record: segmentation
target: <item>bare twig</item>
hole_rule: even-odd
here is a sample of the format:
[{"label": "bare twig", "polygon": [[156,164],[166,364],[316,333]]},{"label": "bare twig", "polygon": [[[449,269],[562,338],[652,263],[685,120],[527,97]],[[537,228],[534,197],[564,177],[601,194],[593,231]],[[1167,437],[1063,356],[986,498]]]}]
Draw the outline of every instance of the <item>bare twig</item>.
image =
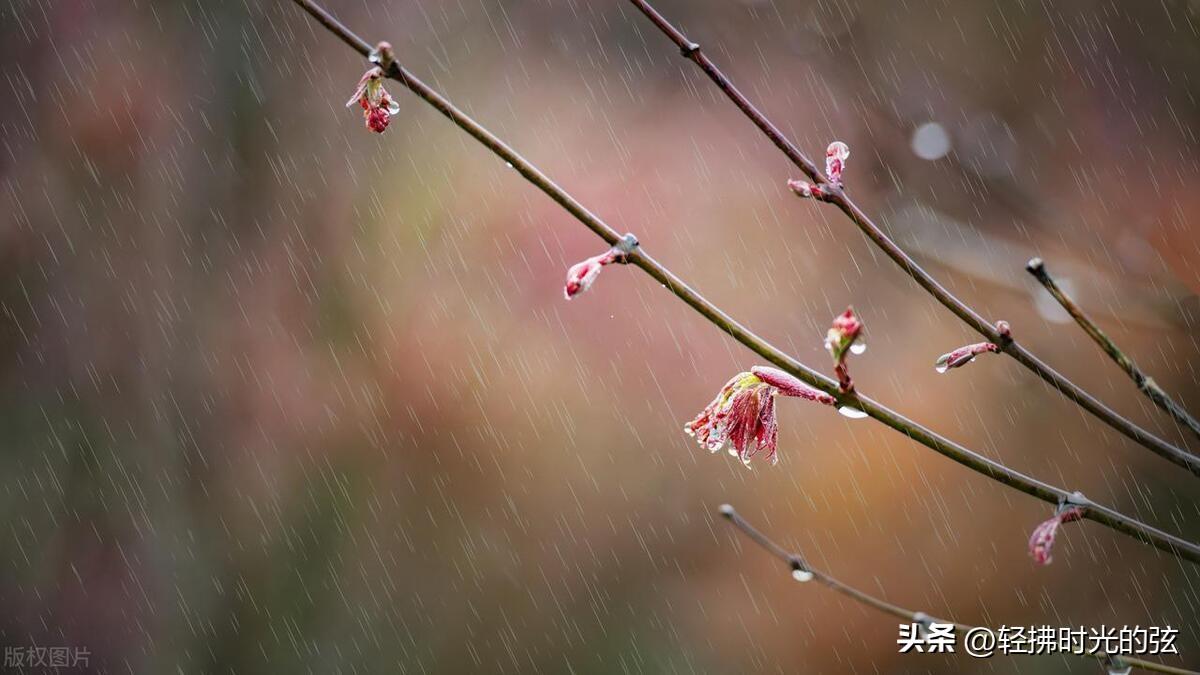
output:
[{"label": "bare twig", "polygon": [[862,232],[920,286],[969,326],[1070,399],[1116,430],[1162,457],[1200,477],[1200,458],[1152,434],[1108,407],[1046,364],[1010,337],[1001,336],[993,325],[952,294],[909,256],[848,197],[839,185],[829,182],[820,171],[732,82],[693,41],[672,24],[645,0],[629,0],[632,4],[653,22],[681,51],[684,56],[696,64],[726,95],[808,178],[819,186],[824,196],[821,200],[834,204],[859,227]]},{"label": "bare twig", "polygon": [[1137,386],[1147,397],[1179,423],[1191,430],[1196,436],[1200,438],[1200,423],[1174,400],[1151,378],[1146,375],[1083,311],[1062,289],[1048,273],[1041,258],[1034,258],[1027,263],[1027,269],[1045,288],[1080,326],[1103,350],[1116,363],[1128,374]]},{"label": "bare twig", "polygon": [[[840,405],[852,406],[927,447],[996,481],[1057,506],[1071,496],[1066,490],[1044,483],[979,454],[858,393],[841,393],[835,381],[806,366],[750,331],[693,289],[639,247],[628,254],[625,261],[641,269],[717,327],[772,364],[835,398]],[[527,160],[465,113],[396,62],[391,62],[387,75],[405,86],[498,156],[607,243],[615,246],[623,239],[615,230],[585,207]],[[1182,559],[1200,564],[1200,545],[1167,533],[1110,508],[1088,502],[1085,517]],[[293,0],[337,36],[366,58],[371,52],[370,46],[311,0]]]},{"label": "bare twig", "polygon": [[[760,547],[787,564],[795,577],[798,573],[806,579],[810,578],[861,604],[911,623],[927,625],[931,623],[952,623],[959,631],[969,631],[976,626],[931,617],[924,613],[900,607],[843,582],[828,574],[812,567],[799,554],[789,552],[745,520],[731,505],[725,504],[718,510],[736,528]],[[1148,671],[1178,674],[1200,675],[1196,672],[1131,657],[1119,656],[1119,660],[1130,666]],[[1091,654],[1073,654],[1081,657],[1105,662],[1109,657],[1103,653]]]}]

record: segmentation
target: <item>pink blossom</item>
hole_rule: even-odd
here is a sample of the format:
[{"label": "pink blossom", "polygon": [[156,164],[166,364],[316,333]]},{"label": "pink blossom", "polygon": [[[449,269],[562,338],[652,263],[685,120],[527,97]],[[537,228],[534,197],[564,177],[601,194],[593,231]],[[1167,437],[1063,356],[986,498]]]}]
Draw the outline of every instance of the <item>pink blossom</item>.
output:
[{"label": "pink blossom", "polygon": [[826,175],[830,183],[837,185],[841,185],[843,172],[845,167],[845,163],[849,156],[850,152],[848,145],[840,141],[834,141],[827,146],[826,157]]},{"label": "pink blossom", "polygon": [[999,353],[1000,349],[995,343],[985,342],[964,346],[956,349],[939,357],[935,363],[935,367],[939,373],[943,373],[950,369],[961,367],[974,360],[977,355],[988,352]]},{"label": "pink blossom", "polygon": [[1084,514],[1083,508],[1076,506],[1065,508],[1061,508],[1055,515],[1038,525],[1033,531],[1029,540],[1029,551],[1035,562],[1040,565],[1049,565],[1052,561],[1052,549],[1059,526],[1064,523],[1081,520]]},{"label": "pink blossom", "polygon": [[685,432],[694,437],[700,445],[716,453],[728,442],[731,446],[729,451],[747,465],[758,452],[765,452],[765,458],[773,464],[777,463],[777,450],[778,427],[775,406],[776,395],[796,397],[829,405],[837,404],[833,397],[810,387],[788,373],[770,367],[756,366],[749,372],[740,373],[728,381],[715,398],[695,419],[685,425]]},{"label": "pink blossom", "polygon": [[365,122],[368,129],[377,133],[382,133],[388,126],[391,116],[399,112],[399,105],[383,87],[383,70],[377,66],[368,70],[361,78],[355,93],[346,104],[347,108],[357,104],[362,108]]},{"label": "pink blossom", "polygon": [[[847,359],[852,347],[861,334],[863,325],[854,312],[853,308],[849,307],[846,311],[836,317],[825,339],[825,346],[833,358],[835,370],[839,383],[839,388],[844,394],[853,390],[854,386],[848,370]],[[853,352],[860,353],[861,349],[855,348]]]}]

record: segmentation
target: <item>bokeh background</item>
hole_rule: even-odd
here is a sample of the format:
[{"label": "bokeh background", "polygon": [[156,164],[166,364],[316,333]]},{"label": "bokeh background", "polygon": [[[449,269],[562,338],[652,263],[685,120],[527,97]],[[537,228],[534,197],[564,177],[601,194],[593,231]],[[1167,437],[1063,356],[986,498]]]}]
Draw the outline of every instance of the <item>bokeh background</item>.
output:
[{"label": "bokeh background", "polygon": [[[1074,659],[897,655],[897,622],[790,577],[780,564],[737,537],[715,511],[725,501],[826,571],[905,606],[986,625],[1170,625],[1180,629],[1178,665],[1200,666],[1198,570],[1093,524],[1065,526],[1051,567],[1033,566],[1025,539],[1050,508],[985,479],[878,425],[796,401],[781,401],[780,465],[751,468],[699,449],[680,430],[728,378],[757,360],[633,268],[609,267],[589,294],[567,303],[561,289],[566,266],[604,249],[596,238],[434,111],[393,84],[403,109],[382,137],[366,132],[358,111],[343,109],[365,62],[288,2],[15,0],[0,7],[0,349],[0,644],[87,647],[90,671],[112,673],[1095,673],[1096,665]],[[1119,411],[1180,444],[1188,442],[1036,287],[1022,265],[1038,254],[1145,369],[1193,410],[1200,410],[1196,333],[1200,218],[1200,7],[1197,3],[661,0],[660,9],[683,26],[814,157],[835,137],[851,144],[851,193],[950,288]],[[1200,538],[1196,480],[1096,422],[1007,358],[990,357],[945,376],[931,367],[938,354],[976,339],[829,208],[795,199],[784,186],[795,170],[645,19],[620,0],[330,0],[329,8],[369,40],[390,39],[400,59],[734,316],[813,366],[829,369],[821,340],[832,316],[852,303],[866,321],[868,352],[852,360],[860,389],[991,457],[1191,538]]]}]

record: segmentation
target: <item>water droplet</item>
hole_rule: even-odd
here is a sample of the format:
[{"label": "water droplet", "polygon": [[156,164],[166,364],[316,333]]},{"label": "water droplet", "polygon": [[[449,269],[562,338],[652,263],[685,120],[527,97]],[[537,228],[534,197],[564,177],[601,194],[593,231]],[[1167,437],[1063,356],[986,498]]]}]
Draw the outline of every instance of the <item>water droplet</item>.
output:
[{"label": "water droplet", "polygon": [[860,342],[856,342],[850,346],[850,351],[852,354],[859,355],[864,353],[867,349],[866,344]]},{"label": "water droplet", "polygon": [[506,162],[506,166],[511,169],[515,167],[514,166],[511,162]]},{"label": "water droplet", "polygon": [[939,363],[935,365],[935,369],[937,373],[942,374],[946,373],[948,370],[948,366],[944,363]]},{"label": "water droplet", "polygon": [[837,408],[838,412],[845,417],[852,419],[861,419],[868,416],[866,412],[853,407],[844,405]]},{"label": "water droplet", "polygon": [[935,122],[928,122],[917,128],[913,134],[911,141],[911,145],[914,152],[920,158],[932,161],[940,158],[949,153],[952,148],[952,143],[949,135],[943,126]]},{"label": "water droplet", "polygon": [[807,582],[812,580],[814,575],[809,571],[801,569],[797,569],[792,571],[792,577],[799,582]]},{"label": "water droplet", "polygon": [[1108,675],[1130,675],[1133,667],[1122,663],[1107,666],[1107,671]]},{"label": "water droplet", "polygon": [[397,115],[400,111],[400,104],[393,99],[392,99],[387,102],[387,107],[389,115]]}]

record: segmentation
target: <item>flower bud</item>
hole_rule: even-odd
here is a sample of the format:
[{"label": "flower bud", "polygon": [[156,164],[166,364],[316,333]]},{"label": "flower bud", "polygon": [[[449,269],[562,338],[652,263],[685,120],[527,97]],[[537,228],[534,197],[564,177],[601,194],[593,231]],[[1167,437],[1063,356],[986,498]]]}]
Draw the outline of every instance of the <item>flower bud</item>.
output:
[{"label": "flower bud", "polygon": [[1034,530],[1029,540],[1029,551],[1035,562],[1040,565],[1049,565],[1052,561],[1052,548],[1056,538],[1057,531],[1061,524],[1082,519],[1085,511],[1080,507],[1075,506],[1060,509],[1055,515],[1039,524]]},{"label": "flower bud", "polygon": [[826,157],[826,176],[831,184],[841,185],[843,172],[845,167],[845,163],[849,156],[850,152],[848,145],[840,141],[834,141],[827,146]]},{"label": "flower bud", "polygon": [[961,347],[939,357],[935,363],[935,368],[938,373],[944,373],[951,369],[963,366],[973,361],[977,355],[988,352],[999,353],[1000,349],[995,343],[985,342]]}]

